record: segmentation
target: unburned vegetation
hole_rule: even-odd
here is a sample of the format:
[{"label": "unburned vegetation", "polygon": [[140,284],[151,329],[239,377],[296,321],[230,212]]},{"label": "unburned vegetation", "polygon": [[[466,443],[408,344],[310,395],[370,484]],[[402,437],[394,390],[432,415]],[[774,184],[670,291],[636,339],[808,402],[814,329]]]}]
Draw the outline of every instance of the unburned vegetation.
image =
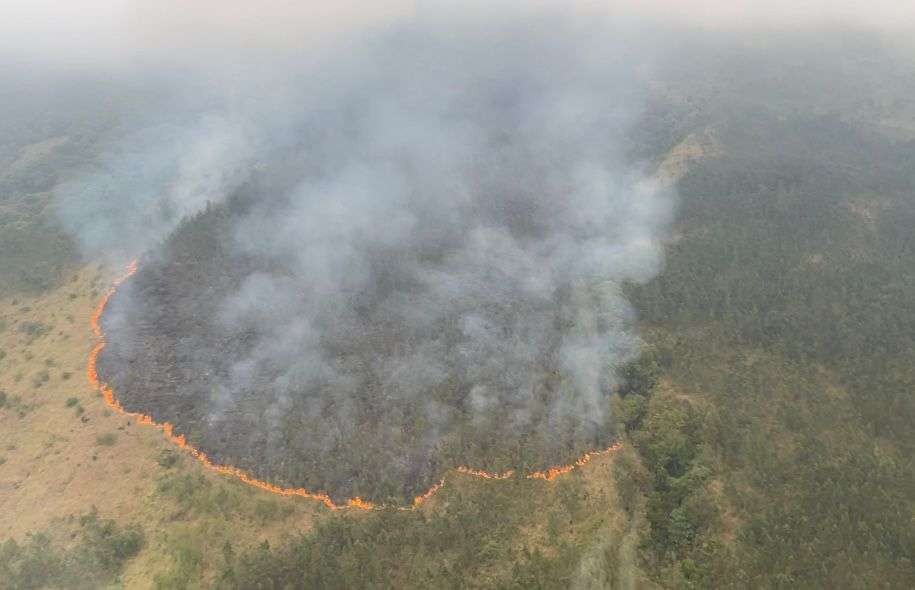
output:
[{"label": "unburned vegetation", "polygon": [[21,590],[39,589],[52,587],[93,589],[117,582],[127,560],[135,556],[143,546],[145,539],[142,529],[134,524],[121,528],[112,520],[99,518],[96,512],[92,511],[74,520],[57,524],[53,531],[30,534],[22,543],[11,539],[0,544],[0,587]]}]

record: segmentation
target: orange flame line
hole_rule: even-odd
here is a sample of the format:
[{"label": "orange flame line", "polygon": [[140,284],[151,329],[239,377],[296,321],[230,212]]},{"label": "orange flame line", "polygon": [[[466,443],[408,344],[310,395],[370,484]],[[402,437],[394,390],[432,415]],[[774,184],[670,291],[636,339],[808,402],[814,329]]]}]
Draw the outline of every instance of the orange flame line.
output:
[{"label": "orange flame line", "polygon": [[583,467],[596,457],[612,453],[622,448],[621,442],[617,441],[605,449],[592,451],[586,453],[576,460],[573,464],[562,466],[554,466],[542,471],[535,471],[525,476],[529,479],[539,479],[551,481],[560,476],[571,472],[577,468]]},{"label": "orange flame line", "polygon": [[457,472],[479,478],[493,480],[500,480],[507,479],[513,476],[514,472],[513,470],[509,470],[502,472],[489,472],[472,468],[465,466],[458,466],[456,469]]},{"label": "orange flame line", "polygon": [[[219,474],[236,478],[244,483],[265,491],[287,497],[300,497],[315,500],[332,510],[350,509],[373,510],[384,507],[358,497],[353,497],[340,504],[334,502],[326,492],[312,492],[302,488],[289,488],[276,485],[256,478],[244,470],[235,467],[216,464],[202,451],[192,446],[183,434],[175,434],[173,425],[167,422],[157,423],[151,416],[137,412],[127,411],[117,398],[113,389],[106,383],[100,380],[97,367],[98,357],[106,345],[106,339],[100,323],[104,310],[119,286],[138,271],[138,261],[134,260],[128,266],[124,275],[116,279],[108,290],[102,297],[90,318],[90,327],[97,341],[89,353],[87,364],[87,377],[90,384],[100,391],[107,406],[121,414],[135,419],[139,424],[151,426],[161,431],[166,439],[195,458],[206,468]],[[524,478],[551,481],[589,463],[595,457],[611,453],[619,449],[622,443],[616,442],[608,448],[585,453],[571,465],[556,466],[527,474]],[[459,465],[455,470],[459,473],[486,480],[503,480],[511,478],[514,474],[513,469],[502,472],[489,472]],[[397,508],[401,510],[415,510],[445,486],[444,478],[423,493],[415,497],[411,505]]]}]

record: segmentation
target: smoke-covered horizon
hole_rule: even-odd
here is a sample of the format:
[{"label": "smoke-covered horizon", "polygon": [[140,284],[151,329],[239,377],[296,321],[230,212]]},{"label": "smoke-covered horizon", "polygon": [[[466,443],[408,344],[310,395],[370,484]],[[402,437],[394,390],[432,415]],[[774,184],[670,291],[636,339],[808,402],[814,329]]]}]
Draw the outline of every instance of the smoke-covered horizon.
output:
[{"label": "smoke-covered horizon", "polygon": [[617,20],[716,30],[740,29],[744,34],[767,30],[828,27],[860,27],[907,36],[915,26],[915,6],[894,0],[874,0],[865,4],[849,0],[771,0],[762,4],[753,0],[574,0],[570,2],[547,0],[514,1],[388,0],[373,2],[289,3],[284,0],[266,0],[255,3],[243,0],[180,2],[176,0],[90,0],[70,4],[44,0],[3,0],[0,4],[0,55],[38,64],[60,63],[83,67],[134,67],[149,60],[166,60],[174,64],[238,57],[251,52],[299,51],[312,52],[373,29],[414,19],[418,22],[437,18],[449,22],[473,14],[481,18],[521,17],[532,12],[545,11],[582,18],[612,18]]}]

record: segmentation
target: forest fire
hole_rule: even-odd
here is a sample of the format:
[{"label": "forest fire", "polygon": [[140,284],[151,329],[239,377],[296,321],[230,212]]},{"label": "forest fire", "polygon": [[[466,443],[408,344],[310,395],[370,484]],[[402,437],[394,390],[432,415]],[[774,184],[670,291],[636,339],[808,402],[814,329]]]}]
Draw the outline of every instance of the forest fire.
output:
[{"label": "forest fire", "polygon": [[443,487],[445,482],[444,477],[440,482],[436,484],[431,487],[424,493],[415,497],[412,505],[409,509],[416,508],[418,507],[434,495],[437,491]]},{"label": "forest fire", "polygon": [[[128,266],[124,275],[116,279],[101,299],[90,318],[90,327],[97,340],[90,352],[87,363],[87,377],[90,384],[100,392],[107,406],[121,414],[135,419],[138,424],[151,426],[161,431],[166,439],[195,458],[206,468],[219,474],[236,478],[244,483],[265,491],[287,497],[299,497],[318,501],[331,510],[354,509],[365,511],[379,509],[384,507],[358,497],[349,498],[344,503],[336,503],[325,492],[312,492],[302,488],[289,488],[276,485],[256,478],[244,470],[235,467],[216,464],[202,451],[189,444],[185,436],[174,432],[174,426],[167,422],[158,423],[150,415],[126,410],[117,398],[113,389],[99,378],[97,366],[99,356],[107,343],[101,325],[101,318],[109,301],[120,285],[138,271],[138,261],[134,260]],[[589,463],[595,457],[611,453],[619,449],[621,444],[616,442],[608,448],[586,453],[572,464],[552,467],[527,474],[524,478],[551,481]],[[455,470],[461,474],[488,480],[505,480],[514,476],[514,471],[490,472],[459,465]],[[445,486],[445,478],[414,499],[412,505],[398,508],[402,510],[415,510]]]},{"label": "forest fire", "polygon": [[605,449],[593,451],[586,453],[576,460],[574,464],[551,467],[545,470],[533,472],[527,475],[526,478],[531,479],[540,479],[550,481],[562,475],[569,473],[578,467],[582,467],[590,462],[593,458],[615,452],[621,448],[621,444],[618,440]]},{"label": "forest fire", "polygon": [[500,480],[507,479],[513,476],[514,472],[513,470],[509,470],[502,472],[490,472],[474,469],[464,466],[459,466],[455,469],[460,473],[484,479]]}]

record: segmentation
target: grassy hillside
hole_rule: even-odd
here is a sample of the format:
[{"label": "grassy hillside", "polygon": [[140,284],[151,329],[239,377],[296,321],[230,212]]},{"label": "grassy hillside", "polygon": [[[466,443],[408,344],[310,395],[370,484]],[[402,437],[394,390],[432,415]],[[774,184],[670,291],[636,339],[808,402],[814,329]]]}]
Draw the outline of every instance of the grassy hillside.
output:
[{"label": "grassy hillside", "polygon": [[[43,587],[42,580],[68,587],[98,587],[102,580],[119,578],[129,587],[152,587],[155,574],[170,569],[174,554],[186,552],[182,566],[199,575],[228,539],[242,547],[268,540],[277,542],[283,531],[308,531],[317,508],[313,502],[283,503],[270,495],[201,471],[196,462],[187,460],[156,432],[108,410],[100,396],[86,384],[86,359],[93,342],[88,319],[113,273],[91,266],[68,275],[61,286],[37,297],[0,297],[0,430],[3,442],[0,451],[0,573],[0,588]],[[139,551],[125,566],[121,557],[97,572],[95,557],[86,557],[78,542],[84,535],[118,538],[126,531],[137,531],[144,538]]]}]

